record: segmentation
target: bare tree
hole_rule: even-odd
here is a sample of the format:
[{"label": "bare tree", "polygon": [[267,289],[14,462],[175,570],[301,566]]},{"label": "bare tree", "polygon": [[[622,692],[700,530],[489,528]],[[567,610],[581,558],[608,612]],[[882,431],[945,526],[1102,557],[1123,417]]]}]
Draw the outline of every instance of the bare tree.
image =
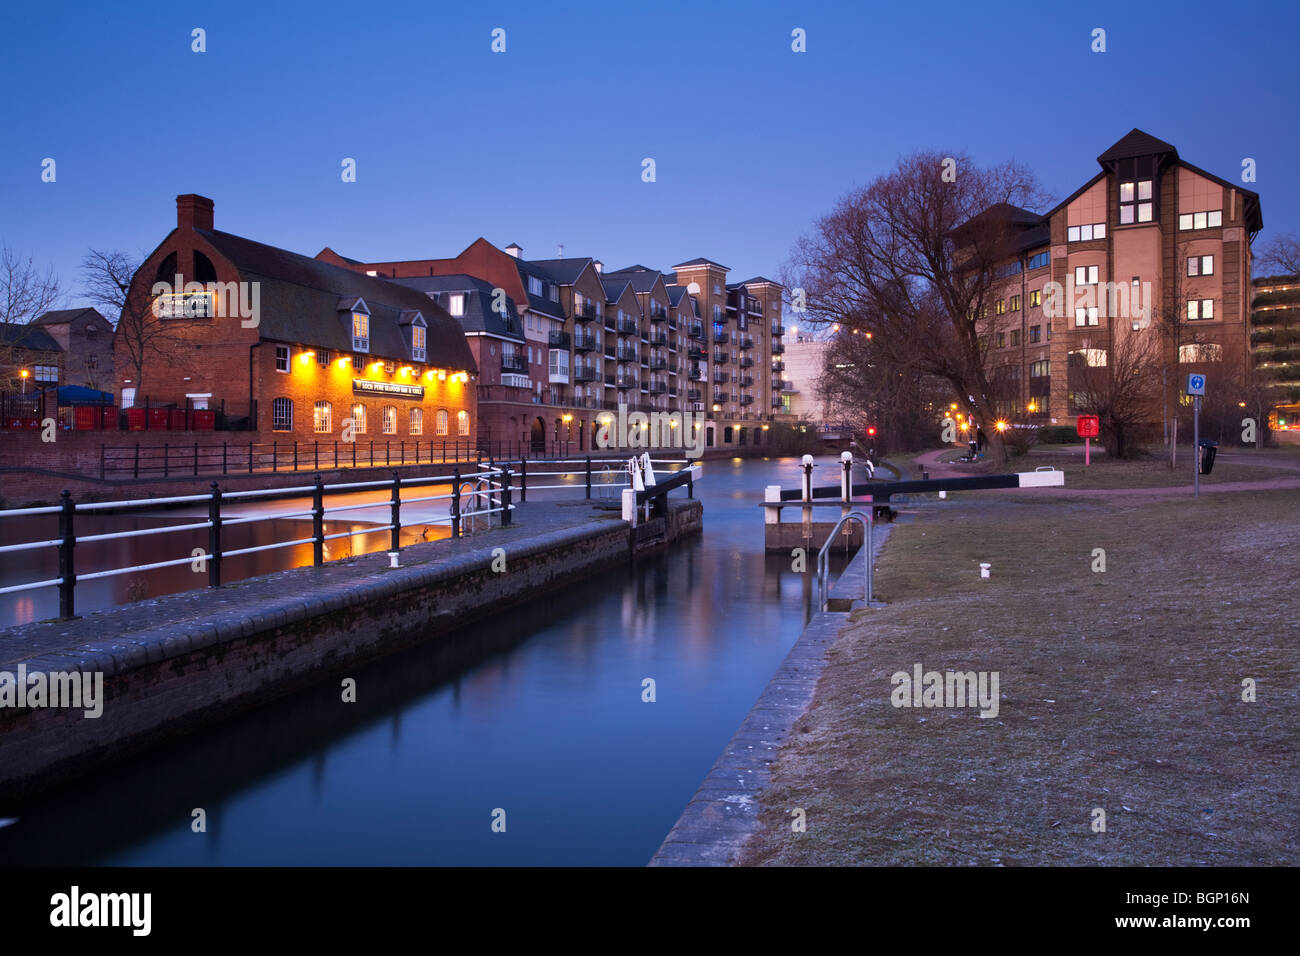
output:
[{"label": "bare tree", "polygon": [[940,378],[989,436],[991,458],[1004,462],[1006,453],[994,424],[994,394],[985,362],[991,325],[988,306],[997,268],[1013,257],[1013,225],[998,209],[1042,205],[1047,200],[1027,170],[1013,163],[982,169],[962,155],[921,152],[900,160],[895,169],[864,188],[849,193],[798,242],[785,272],[787,289],[803,291],[804,321],[821,326],[838,322],[841,334],[870,334],[879,374],[897,376],[900,372]]},{"label": "bare tree", "polygon": [[1300,275],[1300,237],[1293,233],[1273,237],[1260,251],[1256,256],[1256,262],[1265,274],[1271,273],[1279,275]]},{"label": "bare tree", "polygon": [[1105,340],[1093,343],[1085,339],[1080,342],[1081,348],[1072,354],[1076,382],[1074,403],[1081,412],[1097,415],[1100,421],[1101,438],[1108,457],[1115,460],[1131,456],[1137,446],[1142,427],[1149,419],[1151,409],[1161,392],[1161,350],[1151,335],[1140,332],[1111,336],[1108,349]]},{"label": "bare tree", "polygon": [[[35,318],[59,305],[62,298],[61,284],[51,265],[41,271],[30,256],[25,259],[6,245],[0,248],[0,324],[0,366],[7,378],[19,366],[27,363],[31,353],[22,345],[30,331],[28,327]],[[58,352],[41,358],[42,363],[61,364]]]},{"label": "bare tree", "polygon": [[155,309],[156,296],[141,288],[133,288],[132,281],[142,261],[120,251],[91,249],[82,259],[83,289],[85,296],[102,309],[109,320],[115,324],[115,351],[133,374],[132,381],[138,390],[141,386],[145,364],[151,356],[166,358],[180,342],[174,326],[159,318]]},{"label": "bare tree", "polygon": [[1152,306],[1152,325],[1160,334],[1163,345],[1159,356],[1160,366],[1162,414],[1166,424],[1169,455],[1168,462],[1170,470],[1176,468],[1179,422],[1180,366],[1191,348],[1203,345],[1203,331],[1196,319],[1189,317],[1188,302],[1197,298],[1198,278],[1186,276],[1189,245],[1184,243],[1178,247],[1172,282],[1165,284],[1160,301]]}]

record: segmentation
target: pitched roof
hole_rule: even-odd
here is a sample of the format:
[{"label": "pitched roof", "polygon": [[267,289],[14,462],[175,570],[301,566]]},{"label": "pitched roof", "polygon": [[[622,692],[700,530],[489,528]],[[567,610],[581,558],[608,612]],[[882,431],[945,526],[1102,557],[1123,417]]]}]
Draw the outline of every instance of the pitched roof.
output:
[{"label": "pitched roof", "polygon": [[757,284],[766,284],[779,285],[775,281],[766,278],[760,275],[734,284],[737,286],[741,286]]},{"label": "pitched roof", "polygon": [[1100,155],[1098,160],[1103,166],[1115,161],[1137,157],[1161,154],[1169,154],[1177,160],[1178,155],[1175,147],[1137,128],[1134,128]]},{"label": "pitched roof", "polygon": [[0,343],[7,347],[40,351],[61,352],[62,348],[52,336],[42,328],[36,327],[34,323],[0,323]]},{"label": "pitched roof", "polygon": [[[612,270],[613,274],[623,273],[644,272],[656,272],[660,271],[640,264],[633,265],[616,270]],[[607,270],[609,273],[611,270]]]},{"label": "pitched roof", "polygon": [[425,295],[407,286],[217,230],[195,230],[238,269],[243,280],[260,279],[259,333],[263,339],[320,346],[347,353],[353,352],[350,326],[340,313],[355,298],[363,298],[370,311],[370,353],[380,357],[411,359],[410,350],[398,320],[404,310],[419,310],[427,323],[427,364],[477,372],[476,366],[459,323]]},{"label": "pitched roof", "polygon": [[457,319],[466,332],[478,332],[524,342],[524,334],[517,318],[518,312],[514,300],[508,296],[505,300],[506,316],[492,309],[495,288],[491,283],[468,275],[450,275],[397,278],[389,281],[416,289],[431,297],[444,309],[449,305],[448,298],[453,293],[464,293],[464,312]]},{"label": "pitched roof", "polygon": [[517,268],[531,309],[551,317],[559,319],[566,318],[561,304],[548,298],[544,295],[536,295],[528,289],[527,277],[531,276],[553,284],[561,284],[544,265],[539,265],[530,260],[517,259]]},{"label": "pitched roof", "polygon": [[634,269],[620,270],[614,273],[606,273],[605,275],[611,278],[629,281],[636,293],[649,293],[661,278],[661,274],[657,270]]},{"label": "pitched roof", "polygon": [[675,264],[672,268],[676,269],[686,267],[702,265],[710,265],[724,270],[729,272],[729,267],[723,265],[703,257],[699,257],[681,263]]},{"label": "pitched roof", "polygon": [[90,307],[85,308],[48,311],[32,320],[32,325],[48,325],[69,323],[87,313],[91,313],[95,316],[104,319],[97,309]]},{"label": "pitched roof", "polygon": [[601,284],[605,292],[607,302],[616,302],[620,299],[631,284],[626,277],[608,278],[602,277]]},{"label": "pitched roof", "polygon": [[593,261],[590,257],[568,257],[564,258],[537,260],[528,260],[529,264],[543,270],[551,276],[558,285],[572,285],[581,274]]}]

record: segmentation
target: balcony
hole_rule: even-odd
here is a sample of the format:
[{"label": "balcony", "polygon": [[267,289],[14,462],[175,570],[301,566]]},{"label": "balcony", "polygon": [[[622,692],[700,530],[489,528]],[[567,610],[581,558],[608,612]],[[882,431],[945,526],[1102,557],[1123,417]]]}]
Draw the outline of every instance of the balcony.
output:
[{"label": "balcony", "polygon": [[713,402],[716,404],[724,404],[729,402],[729,395],[725,392],[715,391],[713,394]]},{"label": "balcony", "polygon": [[672,331],[676,331],[678,327],[678,322],[676,318],[670,317],[668,321],[668,329]]},{"label": "balcony", "polygon": [[728,353],[715,351],[713,354],[713,362],[720,365],[727,364],[730,360]]},{"label": "balcony", "polygon": [[614,385],[620,390],[625,390],[636,387],[636,379],[630,376],[617,376]]},{"label": "balcony", "polygon": [[705,352],[703,347],[692,343],[688,348],[688,358],[696,360],[702,360],[705,356]]},{"label": "balcony", "polygon": [[594,321],[601,317],[598,313],[596,307],[592,304],[588,304],[578,309],[574,310],[574,321],[584,323]]},{"label": "balcony", "polygon": [[574,349],[578,352],[588,352],[596,350],[599,346],[594,335],[579,332],[573,337]]},{"label": "balcony", "polygon": [[730,339],[730,334],[725,331],[715,331],[713,339],[715,344],[724,345],[729,343]]},{"label": "balcony", "polygon": [[653,323],[663,323],[668,321],[668,312],[665,310],[658,310],[650,312],[650,321]]},{"label": "balcony", "polygon": [[510,353],[503,353],[501,357],[501,371],[506,372],[523,373],[528,371],[528,363],[525,355]]},{"label": "balcony", "polygon": [[771,370],[774,372],[783,372],[786,368],[786,364],[782,361],[778,360],[771,363]]},{"label": "balcony", "polygon": [[780,395],[773,395],[771,401],[772,408],[777,409],[783,409],[784,404]]},{"label": "balcony", "polygon": [[651,343],[662,346],[668,344],[668,336],[666,332],[659,330],[651,332],[649,339]]},{"label": "balcony", "polygon": [[689,326],[688,333],[689,338],[696,340],[703,341],[704,335],[703,325],[699,323],[693,323]]},{"label": "balcony", "polygon": [[743,368],[748,368],[754,366],[754,359],[749,356],[742,356],[739,360],[739,365]]},{"label": "balcony", "polygon": [[616,350],[616,356],[619,361],[637,361],[637,353],[635,348],[619,345]]},{"label": "balcony", "polygon": [[754,383],[754,379],[753,376],[746,375],[738,378],[739,384],[743,387],[752,387]]},{"label": "balcony", "polygon": [[639,325],[635,319],[625,318],[617,321],[616,326],[617,332],[621,335],[634,335],[639,334]]},{"label": "balcony", "polygon": [[742,395],[739,403],[743,406],[748,406],[754,404],[754,397],[751,395]]},{"label": "balcony", "polygon": [[714,373],[713,380],[716,384],[727,384],[730,380],[729,373],[724,371],[718,371]]},{"label": "balcony", "polygon": [[598,369],[592,366],[575,366],[574,373],[574,380],[578,383],[586,383],[599,381],[599,373]]},{"label": "balcony", "polygon": [[552,348],[568,349],[572,341],[572,336],[567,332],[554,330],[549,332],[548,337],[548,345]]},{"label": "balcony", "polygon": [[688,372],[688,378],[692,381],[702,381],[704,377],[703,372],[699,367],[691,367]]},{"label": "balcony", "polygon": [[771,326],[771,334],[775,337],[780,337],[784,335],[785,331],[783,326],[779,324],[775,324]]},{"label": "balcony", "polygon": [[775,355],[784,354],[784,345],[779,342],[773,342],[770,348],[771,353]]},{"label": "balcony", "polygon": [[699,389],[690,389],[687,393],[687,400],[693,402],[698,402],[703,400],[703,392]]},{"label": "balcony", "polygon": [[649,362],[649,367],[653,370],[659,371],[666,370],[668,366],[667,359],[663,357],[652,357]]},{"label": "balcony", "polygon": [[752,349],[754,346],[754,340],[752,336],[746,335],[738,337],[740,349]]},{"label": "balcony", "polygon": [[667,382],[657,381],[650,383],[649,390],[652,395],[659,395],[667,393]]}]

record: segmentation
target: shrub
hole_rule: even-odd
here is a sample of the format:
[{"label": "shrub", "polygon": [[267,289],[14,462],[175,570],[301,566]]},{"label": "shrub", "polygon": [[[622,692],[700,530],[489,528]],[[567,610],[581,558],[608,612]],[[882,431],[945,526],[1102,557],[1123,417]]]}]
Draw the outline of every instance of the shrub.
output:
[{"label": "shrub", "polygon": [[1037,432],[1037,440],[1042,443],[1049,444],[1061,444],[1074,443],[1080,441],[1076,426],[1058,426],[1041,426]]}]

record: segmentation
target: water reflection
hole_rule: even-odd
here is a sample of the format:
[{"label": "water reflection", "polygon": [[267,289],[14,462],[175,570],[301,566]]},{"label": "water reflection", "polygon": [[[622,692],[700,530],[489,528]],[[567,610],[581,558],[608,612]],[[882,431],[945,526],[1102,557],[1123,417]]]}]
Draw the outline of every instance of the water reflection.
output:
[{"label": "water reflection", "polygon": [[[705,503],[705,533],[697,539],[581,581],[539,601],[343,675],[134,760],[128,760],[24,806],[0,805],[0,815],[21,818],[0,833],[0,861],[30,863],[175,864],[643,864],[651,855],[797,636],[811,605],[811,575],[793,573],[788,556],[762,553],[762,486],[796,481],[797,462],[711,462],[697,491]],[[357,679],[357,703],[341,703],[340,677]],[[493,834],[489,815],[497,806],[507,811],[507,833]],[[207,833],[191,832],[191,810],[207,811]],[[656,680],[657,702],[641,702],[642,680]]]}]

